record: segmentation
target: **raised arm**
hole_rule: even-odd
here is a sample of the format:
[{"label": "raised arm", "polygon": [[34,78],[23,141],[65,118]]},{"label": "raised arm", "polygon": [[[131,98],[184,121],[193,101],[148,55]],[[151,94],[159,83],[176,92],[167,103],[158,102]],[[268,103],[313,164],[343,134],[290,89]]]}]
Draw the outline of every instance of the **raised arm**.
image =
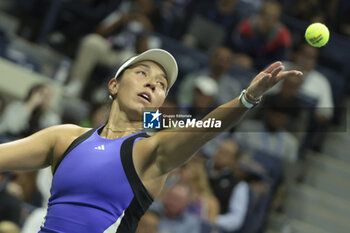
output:
[{"label": "raised arm", "polygon": [[[152,171],[152,174],[164,175],[186,162],[200,147],[220,133],[219,131],[208,130],[204,128],[199,129],[197,128],[191,132],[187,129],[182,129],[170,131],[165,130],[157,133],[151,137],[147,139],[139,141],[143,150],[135,151],[144,155],[144,157],[136,160],[142,161],[138,164],[141,172],[153,166],[157,171]],[[282,72],[283,67],[281,62],[275,62],[255,77],[247,89],[247,95],[251,98],[258,99],[269,89],[282,79],[288,76],[302,76],[301,72],[295,70]],[[222,122],[221,131],[228,129],[238,123],[248,110],[237,97],[231,101],[220,106],[208,114],[203,120],[210,118],[214,118]]]}]

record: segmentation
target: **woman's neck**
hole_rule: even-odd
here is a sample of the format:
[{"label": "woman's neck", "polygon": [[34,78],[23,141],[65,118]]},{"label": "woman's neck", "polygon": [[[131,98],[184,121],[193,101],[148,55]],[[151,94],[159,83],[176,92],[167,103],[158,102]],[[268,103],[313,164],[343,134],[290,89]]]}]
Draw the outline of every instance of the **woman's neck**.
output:
[{"label": "woman's neck", "polygon": [[105,126],[102,131],[100,136],[109,139],[114,139],[124,137],[142,130],[142,122],[140,121],[131,121],[127,116],[127,114],[119,110],[119,108],[116,103],[115,100],[112,104],[107,124]]}]

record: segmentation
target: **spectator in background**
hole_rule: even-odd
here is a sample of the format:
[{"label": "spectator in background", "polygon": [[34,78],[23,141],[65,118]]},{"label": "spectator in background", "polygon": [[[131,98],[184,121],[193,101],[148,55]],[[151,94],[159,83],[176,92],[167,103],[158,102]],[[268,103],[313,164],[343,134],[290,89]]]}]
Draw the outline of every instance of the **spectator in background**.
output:
[{"label": "spectator in background", "polygon": [[187,25],[188,20],[190,19],[194,11],[198,8],[199,4],[203,4],[203,0],[199,2],[199,0],[164,0],[158,2],[159,6],[159,13],[161,18],[160,22],[157,22],[157,32],[168,36],[172,38],[179,39],[182,37],[185,32]]},{"label": "spectator in background", "polygon": [[[312,17],[315,15],[323,14],[325,20],[325,14],[323,10],[319,0],[298,0],[293,6],[290,11],[290,14],[294,17],[300,20],[307,21],[305,22],[310,22],[312,21]],[[324,23],[326,22],[324,21],[320,21]]]},{"label": "spectator in background", "polygon": [[343,9],[343,10],[339,16],[338,17],[338,21],[337,26],[339,33],[343,34],[344,35],[349,37],[350,35],[350,5],[346,7],[348,8]]},{"label": "spectator in background", "polygon": [[90,34],[84,37],[81,42],[71,69],[70,80],[65,89],[66,96],[80,97],[94,69],[99,65],[103,65],[110,68],[115,67],[134,55],[141,53],[153,47],[158,47],[157,42],[153,37],[145,35],[145,31],[152,31],[154,28],[154,22],[158,20],[154,0],[136,0],[132,2],[125,2],[120,6],[119,10],[112,13],[104,19],[98,27],[95,33]]},{"label": "spectator in background", "polygon": [[293,102],[285,101],[279,98],[269,98],[269,101],[266,101],[263,110],[263,121],[253,120],[244,120],[238,127],[234,134],[234,138],[240,146],[249,152],[249,154],[253,155],[257,152],[261,152],[268,155],[274,156],[286,161],[292,162],[296,162],[298,155],[299,144],[294,135],[286,131],[285,128],[290,118],[294,111],[292,106]]},{"label": "spectator in background", "polygon": [[335,0],[331,1],[325,0],[298,0],[293,6],[289,14],[298,19],[308,22],[321,22],[326,24],[332,28],[335,26],[336,22],[339,18],[339,11],[341,11],[341,5],[342,0]]},{"label": "spectator in background", "polygon": [[194,214],[206,221],[212,223],[214,222],[220,212],[220,208],[219,203],[217,199],[213,194],[211,188],[209,184],[207,174],[203,162],[201,158],[196,157],[182,167],[181,167],[179,171],[180,175],[180,181],[187,183],[191,187],[192,193],[192,200],[188,207],[189,212]]},{"label": "spectator in background", "polygon": [[[28,217],[32,215],[36,210],[40,210],[43,205],[48,199],[44,200],[44,198],[37,185],[37,177],[38,171],[15,171],[13,180],[9,184],[7,190],[17,197],[21,204],[21,214],[19,226],[23,226],[23,223],[27,221]],[[39,227],[42,222],[46,212],[46,207],[45,211],[39,220],[40,222],[31,228],[35,227],[35,231],[39,231]],[[52,177],[50,173],[48,178]]]},{"label": "spectator in background", "polygon": [[226,38],[234,29],[241,19],[242,17],[240,13],[236,7],[237,0],[218,0],[216,1],[208,1],[203,4],[197,7],[197,11],[194,15],[189,24],[189,27],[183,39],[184,43],[189,46],[196,47],[206,50],[210,49],[211,47],[218,46],[224,42],[225,42]]},{"label": "spectator in background", "polygon": [[297,44],[293,55],[292,62],[283,62],[286,70],[294,69],[296,67],[304,73],[303,77],[303,81],[300,88],[300,92],[304,95],[316,100],[317,102],[316,116],[316,120],[321,123],[324,122],[328,122],[332,118],[333,114],[333,107],[334,107],[332,95],[332,90],[329,82],[327,78],[321,73],[316,70],[316,67],[318,63],[319,49],[316,48],[309,45],[305,42],[300,42],[302,43]]},{"label": "spectator in background", "polygon": [[[83,93],[84,89],[86,86],[92,73],[97,66],[100,65],[106,66],[111,69],[115,66],[122,63],[129,58],[135,55],[143,52],[150,48],[150,42],[148,36],[139,34],[133,48],[127,47],[123,49],[119,50],[115,50],[109,41],[97,34],[89,34],[88,36],[84,37],[82,41],[78,50],[77,55],[73,63],[72,68],[70,74],[70,80],[65,89],[65,95],[70,96],[80,97]],[[103,82],[104,78],[98,77],[101,81],[99,82]]]},{"label": "spectator in background", "polygon": [[193,102],[194,92],[195,83],[197,78],[203,76],[209,77],[216,81],[218,86],[218,94],[216,97],[216,104],[222,104],[240,94],[241,86],[240,82],[230,76],[229,71],[232,67],[232,62],[233,56],[232,52],[229,48],[223,47],[219,47],[214,49],[210,55],[209,62],[209,67],[189,74],[183,79],[179,86],[177,95],[178,101],[180,107],[186,107],[190,106]]},{"label": "spectator in background", "polygon": [[9,192],[7,189],[7,185],[9,181],[10,178],[11,180],[11,174],[7,173],[0,173],[0,222],[6,220],[13,222],[17,224],[20,224],[21,212],[21,201],[11,194]]},{"label": "spectator in background", "polygon": [[210,183],[214,193],[220,203],[220,214],[215,221],[215,223],[218,227],[226,232],[233,232],[242,228],[244,224],[248,212],[249,204],[249,187],[248,183],[239,179],[236,174],[238,171],[238,165],[239,147],[233,140],[224,140],[220,145],[213,158],[214,163],[209,175]]},{"label": "spectator in background", "polygon": [[94,103],[90,109],[89,118],[81,123],[82,126],[83,124],[83,127],[92,128],[93,128],[97,127],[106,123],[108,118],[109,112],[109,108],[108,104],[104,103]]},{"label": "spectator in background", "polygon": [[[52,47],[70,56],[74,56],[76,48],[81,38],[86,35],[93,32],[96,27],[103,20],[105,16],[112,12],[119,7],[121,0],[73,0],[69,1],[58,1],[59,7],[57,15],[52,10],[52,3],[50,9],[52,14],[51,17],[57,17],[50,25],[50,15],[45,18],[44,26],[40,36],[38,39],[38,43],[48,41]],[[45,26],[48,27],[46,30]]]},{"label": "spectator in background", "polygon": [[41,208],[37,208],[33,210],[30,214],[25,220],[22,227],[21,232],[22,233],[30,233],[37,232],[39,231],[44,219],[47,212],[47,208],[48,200],[50,195],[50,191],[52,179],[52,172],[50,167],[47,167],[47,168],[39,170],[39,171],[36,182],[37,187],[43,197],[42,200]]},{"label": "spectator in background", "polygon": [[154,0],[135,0],[133,1],[129,1],[123,2],[117,11],[113,12],[106,17],[97,28],[97,33],[105,37],[109,37],[114,34],[114,35],[119,33],[129,27],[136,27],[147,30],[153,31],[159,20],[159,11],[156,5]]},{"label": "spectator in background", "polygon": [[[28,1],[16,0],[14,5],[10,11],[19,18],[19,29],[18,34],[23,37],[34,42],[50,42],[56,49],[60,49],[60,52],[67,47],[73,49],[78,39],[85,34],[90,33],[103,18],[106,15],[118,7],[120,1],[112,0],[81,0],[61,1],[33,0]],[[64,43],[64,47],[62,44],[58,46],[57,42]],[[57,34],[48,39],[52,33]],[[58,34],[60,39],[54,39]]]},{"label": "spectator in background", "polygon": [[284,60],[286,57],[288,49],[291,43],[291,38],[289,30],[281,23],[280,18],[282,12],[281,5],[276,1],[266,1],[257,15],[243,20],[238,26],[236,31],[232,35],[231,42],[229,42],[233,48],[235,52],[242,53],[250,56],[253,61],[255,69],[261,69],[276,60]]},{"label": "spectator in background", "polygon": [[20,228],[14,223],[10,221],[1,221],[0,224],[0,233],[20,233]]},{"label": "spectator in background", "polygon": [[15,0],[13,7],[8,10],[18,18],[18,25],[19,23],[18,32],[19,36],[23,37],[31,41],[36,41],[40,33],[40,30],[50,4],[50,2],[45,0],[39,0],[25,1]]},{"label": "spectator in background", "polygon": [[157,233],[158,226],[160,218],[160,217],[156,212],[148,210],[142,217],[139,223],[137,228],[136,233]]},{"label": "spectator in background", "polygon": [[300,97],[298,95],[300,87],[303,81],[301,78],[295,77],[287,77],[281,85],[281,89],[278,92],[269,94],[265,96],[261,105],[264,111],[265,102],[266,104],[273,99],[280,99],[282,105],[278,107],[285,108],[290,108],[290,114],[291,120],[287,123],[286,127],[288,131],[293,132],[305,132],[306,128],[306,122],[303,118],[303,114],[302,113]]},{"label": "spectator in background", "polygon": [[20,137],[24,137],[32,134],[39,130],[53,125],[60,124],[60,116],[54,112],[50,109],[51,93],[50,87],[45,84],[38,84],[31,87],[24,101],[16,101],[12,103],[8,104],[3,114],[0,124],[0,134],[7,134],[7,135],[20,138]]},{"label": "spectator in background", "polygon": [[45,218],[47,211],[47,207],[41,207],[43,208],[38,208],[32,211],[28,217],[26,219],[23,225],[21,233],[28,233],[39,232],[41,226]]},{"label": "spectator in background", "polygon": [[285,62],[284,65],[287,71],[296,67],[304,73],[303,80],[300,90],[301,94],[309,98],[315,102],[315,115],[310,123],[308,131],[311,133],[306,139],[310,141],[304,142],[307,147],[315,151],[321,151],[328,127],[333,116],[334,112],[333,94],[332,91],[331,86],[326,76],[316,70],[319,56],[319,49],[312,47],[303,41],[297,44],[292,58],[292,62]]},{"label": "spectator in background", "polygon": [[158,231],[160,233],[174,233],[183,232],[200,233],[201,221],[197,216],[190,214],[186,211],[191,201],[191,189],[187,184],[183,183],[176,183],[165,191],[162,197],[163,210],[160,211],[161,215]]},{"label": "spectator in background", "polygon": [[223,26],[226,30],[231,31],[236,25],[239,22],[240,18],[236,18],[239,16],[239,9],[236,8],[237,0],[218,0],[211,3],[209,4],[213,4],[215,5],[211,5],[207,8],[201,14],[212,20],[214,22],[216,22]]},{"label": "spectator in background", "polygon": [[218,85],[215,80],[211,79],[213,78],[202,76],[200,76],[196,78],[194,85],[194,92],[193,101],[191,104],[189,108],[182,109],[182,111],[186,111],[185,112],[192,115],[192,117],[199,119],[202,118],[212,110],[216,105],[216,98],[218,94]]},{"label": "spectator in background", "polygon": [[37,186],[37,179],[38,171],[16,171],[15,173],[15,177],[12,182],[20,186],[23,191],[21,196],[21,200],[26,203],[30,205],[31,208],[37,208],[42,206],[43,198],[43,197]]}]

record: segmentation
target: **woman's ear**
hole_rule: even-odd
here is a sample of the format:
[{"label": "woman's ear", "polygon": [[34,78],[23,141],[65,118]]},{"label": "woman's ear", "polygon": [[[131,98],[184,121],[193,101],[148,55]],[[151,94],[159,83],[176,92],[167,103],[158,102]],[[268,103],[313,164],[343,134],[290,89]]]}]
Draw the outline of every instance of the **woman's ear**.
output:
[{"label": "woman's ear", "polygon": [[118,92],[119,86],[119,82],[115,79],[117,78],[112,78],[109,82],[108,84],[109,92],[113,99],[114,99]]}]

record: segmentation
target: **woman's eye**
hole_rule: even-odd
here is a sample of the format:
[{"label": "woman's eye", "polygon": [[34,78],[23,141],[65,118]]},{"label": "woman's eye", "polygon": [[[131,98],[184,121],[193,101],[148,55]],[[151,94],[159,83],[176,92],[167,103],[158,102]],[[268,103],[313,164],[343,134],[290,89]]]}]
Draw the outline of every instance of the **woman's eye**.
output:
[{"label": "woman's eye", "polygon": [[142,74],[140,75],[146,76],[146,73],[143,71],[138,71],[137,74]]},{"label": "woman's eye", "polygon": [[158,82],[159,85],[164,89],[165,88],[165,84],[162,82]]}]

